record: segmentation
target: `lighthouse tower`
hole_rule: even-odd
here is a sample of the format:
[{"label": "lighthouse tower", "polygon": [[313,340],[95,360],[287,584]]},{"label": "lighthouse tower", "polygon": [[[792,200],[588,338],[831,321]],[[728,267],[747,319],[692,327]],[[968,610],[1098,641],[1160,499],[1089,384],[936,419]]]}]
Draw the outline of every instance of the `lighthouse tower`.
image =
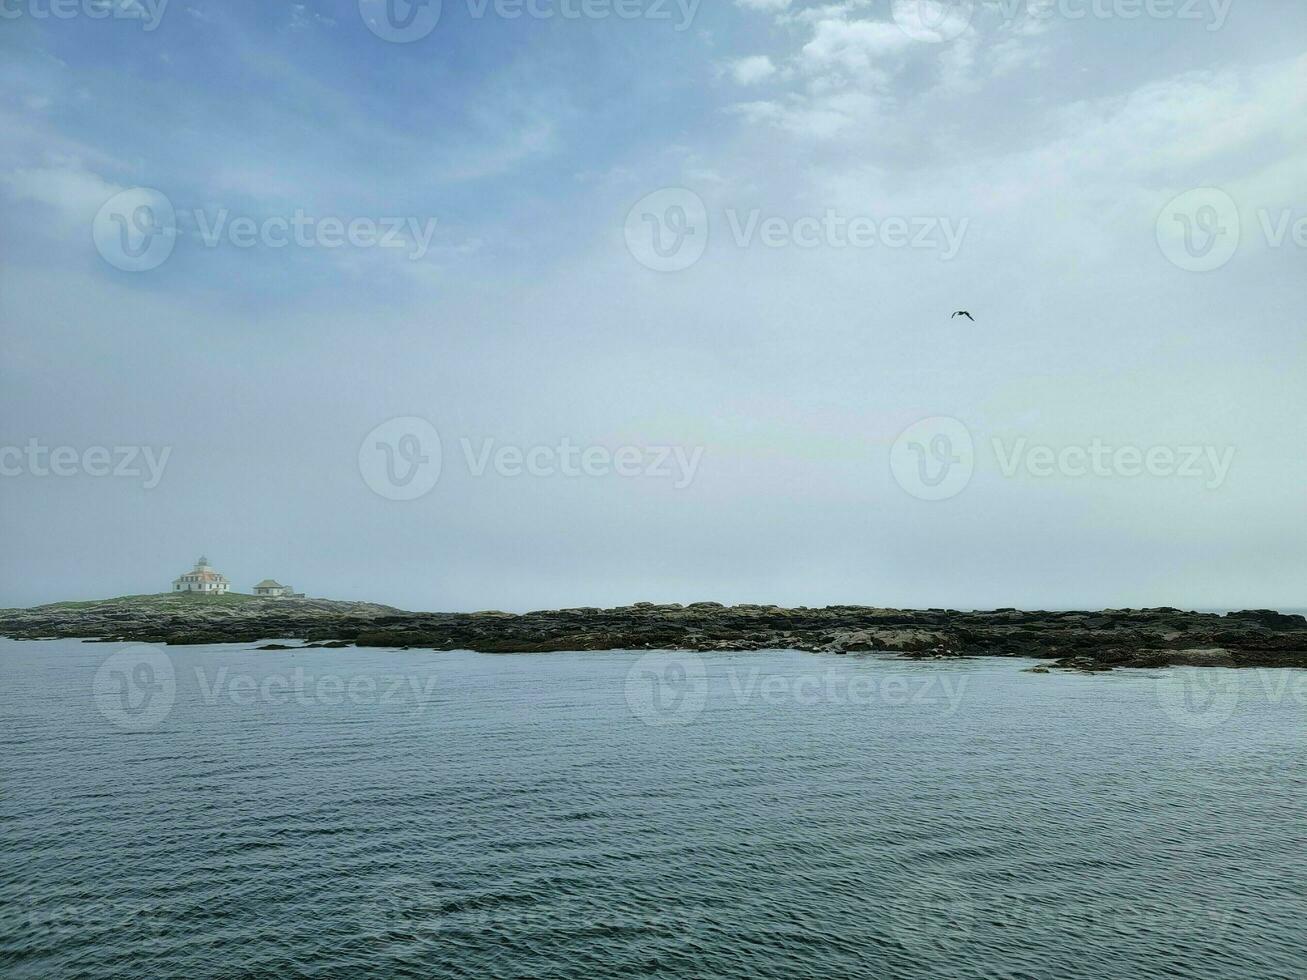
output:
[{"label": "lighthouse tower", "polygon": [[202,555],[198,560],[192,570],[177,577],[173,583],[173,590],[177,592],[198,592],[208,594],[223,594],[229,590],[229,580],[221,574],[214,571],[207,558]]}]

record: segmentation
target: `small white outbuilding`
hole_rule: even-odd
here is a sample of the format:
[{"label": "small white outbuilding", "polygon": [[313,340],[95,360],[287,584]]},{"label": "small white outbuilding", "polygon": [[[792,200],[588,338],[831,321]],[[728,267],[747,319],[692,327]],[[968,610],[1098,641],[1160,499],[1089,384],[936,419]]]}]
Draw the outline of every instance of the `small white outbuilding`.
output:
[{"label": "small white outbuilding", "polygon": [[280,598],[304,598],[303,593],[294,593],[293,586],[283,585],[272,579],[265,579],[254,586],[253,592],[257,596],[262,596]]}]

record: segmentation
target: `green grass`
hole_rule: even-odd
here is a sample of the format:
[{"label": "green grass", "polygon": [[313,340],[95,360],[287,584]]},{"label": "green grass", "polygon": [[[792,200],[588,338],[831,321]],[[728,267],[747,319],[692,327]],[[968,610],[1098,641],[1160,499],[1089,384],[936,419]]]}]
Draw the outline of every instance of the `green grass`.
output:
[{"label": "green grass", "polygon": [[154,594],[137,595],[95,600],[69,601],[48,604],[42,607],[50,609],[84,609],[107,604],[122,605],[139,605],[144,606],[164,604],[181,605],[211,605],[228,606],[241,605],[261,601],[261,597],[238,593],[207,595],[191,592],[166,592]]}]

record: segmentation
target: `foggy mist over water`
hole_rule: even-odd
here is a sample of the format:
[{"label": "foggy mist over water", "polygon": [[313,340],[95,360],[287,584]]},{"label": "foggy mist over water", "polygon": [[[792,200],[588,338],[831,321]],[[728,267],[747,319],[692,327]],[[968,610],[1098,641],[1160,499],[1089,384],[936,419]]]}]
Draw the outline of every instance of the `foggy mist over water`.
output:
[{"label": "foggy mist over water", "polygon": [[1302,840],[1307,631],[1307,607],[1307,186],[1307,4],[1212,0],[0,0],[0,854],[0,974],[7,976],[689,976],[1100,977],[1306,977]]},{"label": "foggy mist over water", "polygon": [[[691,19],[508,19],[449,2],[429,37],[389,44],[353,3],[168,5],[153,28],[119,19],[13,17],[0,30],[0,261],[0,605],[159,591],[204,552],[239,592],[270,576],[315,596],[369,599],[417,609],[525,609],[659,600],[955,607],[1302,607],[1307,383],[1301,219],[1307,218],[1307,11],[1299,5],[1201,4],[1187,16],[1075,16],[1075,3],[979,6],[966,24],[915,32],[884,3],[753,3],[701,5]],[[144,201],[158,220],[164,198],[175,216],[171,252],[155,266],[134,222]],[[400,248],[368,243],[367,221],[383,236],[395,218]],[[340,247],[330,219],[356,234]]]}]

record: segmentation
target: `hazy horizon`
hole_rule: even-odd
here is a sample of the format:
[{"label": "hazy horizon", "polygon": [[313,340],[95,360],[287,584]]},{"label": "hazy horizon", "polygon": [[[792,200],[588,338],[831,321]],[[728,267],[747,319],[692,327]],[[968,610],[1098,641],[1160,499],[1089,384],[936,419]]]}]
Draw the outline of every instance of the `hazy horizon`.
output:
[{"label": "hazy horizon", "polygon": [[[1003,606],[971,607],[887,606],[875,603],[825,603],[809,605],[765,601],[738,600],[720,603],[725,606],[773,606],[784,609],[817,609],[842,606],[861,606],[869,608],[902,609],[906,611],[928,611],[939,609],[962,613],[983,612],[1006,609],[1018,609],[1023,612],[1096,612],[1108,609],[1139,609],[1159,607],[1096,607],[1074,606],[1044,608]],[[523,606],[519,608],[486,607],[448,608],[395,606],[402,611],[418,613],[471,614],[494,612],[517,614],[588,608],[628,608],[646,600],[633,600],[596,606],[579,603],[565,603],[557,606],[534,608]],[[59,600],[41,601],[30,606],[56,604],[63,602],[79,602],[172,595],[177,593],[164,590],[154,593],[94,596],[74,596]],[[1221,615],[1254,610],[1249,606],[1197,607],[1180,607],[1182,612]],[[307,595],[308,600],[318,599],[351,602],[366,602],[384,605],[396,605],[374,597]],[[1272,607],[1271,611],[1289,615],[1307,615],[1307,608]],[[693,602],[718,602],[714,598],[687,601],[669,600],[654,605],[689,605]],[[232,587],[228,593],[253,598],[253,593]],[[194,602],[206,602],[209,598],[192,594]],[[265,598],[261,600],[271,603],[289,600]]]},{"label": "hazy horizon", "polygon": [[945,608],[1301,608],[1307,605],[1307,336],[1303,316],[1307,224],[1307,8],[1218,1],[1038,0],[967,4],[746,0],[712,5],[632,0],[621,5],[544,0],[519,17],[501,2],[413,6],[416,22],[388,20],[381,0],[263,4],[78,3],[62,18],[30,0],[5,6],[0,130],[0,607],[162,591],[203,552],[240,592],[269,576],[312,596],[370,600],[416,610],[530,609],[698,601]]}]

